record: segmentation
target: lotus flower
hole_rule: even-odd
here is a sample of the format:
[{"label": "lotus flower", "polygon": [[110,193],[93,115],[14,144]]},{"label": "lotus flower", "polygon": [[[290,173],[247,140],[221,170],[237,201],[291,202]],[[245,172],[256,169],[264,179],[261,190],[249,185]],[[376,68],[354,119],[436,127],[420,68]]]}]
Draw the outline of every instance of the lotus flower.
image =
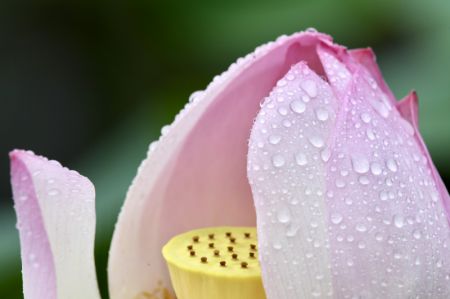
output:
[{"label": "lotus flower", "polygon": [[[173,236],[197,228],[226,225],[257,226],[260,264],[266,297],[270,299],[311,298],[450,298],[450,264],[449,195],[432,161],[418,130],[417,98],[414,91],[398,103],[384,81],[370,49],[349,50],[333,43],[329,36],[308,30],[262,46],[230,67],[228,71],[214,79],[205,91],[195,93],[171,126],[165,128],[159,141],[152,145],[131,186],[117,223],[111,247],[108,270],[111,299],[148,298],[170,298],[174,296],[167,268],[160,249]],[[24,151],[11,152],[12,183],[20,235],[25,299],[99,298],[92,255],[95,217],[94,208],[94,189],[89,180],[57,163]]]}]

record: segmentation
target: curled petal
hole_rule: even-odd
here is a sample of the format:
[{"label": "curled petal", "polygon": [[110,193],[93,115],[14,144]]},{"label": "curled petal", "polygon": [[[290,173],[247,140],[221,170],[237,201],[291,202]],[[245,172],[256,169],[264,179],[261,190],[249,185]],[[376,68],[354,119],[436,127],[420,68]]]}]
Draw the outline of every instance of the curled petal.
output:
[{"label": "curled petal", "polygon": [[163,135],[155,147],[151,147],[147,158],[141,165],[136,178],[130,188],[115,231],[111,248],[108,272],[111,299],[120,299],[149,294],[161,297],[172,293],[168,273],[160,252],[163,245],[174,235],[194,228],[219,225],[255,225],[255,214],[252,196],[247,180],[246,167],[248,140],[253,121],[260,107],[260,102],[291,66],[301,60],[308,60],[318,73],[323,72],[314,48],[319,43],[329,43],[329,37],[315,32],[304,32],[285,37],[259,48],[253,53],[233,64],[228,71],[215,79],[204,92],[197,93],[171,126],[163,130]]},{"label": "curled petal", "polygon": [[10,153],[11,163],[11,180],[20,236],[24,293],[25,299],[87,298],[91,299],[100,298],[97,285],[93,251],[95,228],[95,193],[94,188],[90,181],[76,172],[63,167],[57,161],[51,161],[27,151],[16,150]]}]

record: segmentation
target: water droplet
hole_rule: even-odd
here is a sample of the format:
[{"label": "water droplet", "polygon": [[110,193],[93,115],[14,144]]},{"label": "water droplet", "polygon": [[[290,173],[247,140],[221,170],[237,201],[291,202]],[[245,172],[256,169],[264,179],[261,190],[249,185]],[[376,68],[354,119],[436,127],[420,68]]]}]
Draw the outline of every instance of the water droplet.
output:
[{"label": "water droplet", "polygon": [[389,170],[393,172],[396,172],[398,168],[397,165],[396,161],[393,159],[389,159],[386,161],[386,165]]},{"label": "water droplet", "polygon": [[315,147],[318,148],[320,148],[324,146],[324,141],[321,137],[317,136],[313,135],[315,136],[311,136],[308,138],[310,143]]},{"label": "water droplet", "polygon": [[270,136],[269,137],[269,143],[270,143],[274,145],[278,144],[281,140],[281,136],[277,135],[272,135]]},{"label": "water droplet", "polygon": [[366,133],[367,138],[370,140],[375,140],[375,138],[376,138],[374,133],[372,129],[373,128],[367,128]]},{"label": "water droplet", "polygon": [[371,117],[369,113],[362,113],[360,117],[361,117],[361,120],[365,123],[369,123],[371,121]]},{"label": "water droplet", "polygon": [[317,96],[317,86],[315,82],[311,80],[305,80],[300,83],[301,88],[307,93],[309,97],[313,98]]},{"label": "water droplet", "polygon": [[162,127],[161,130],[161,135],[164,136],[170,131],[170,125],[166,125]]},{"label": "water droplet", "polygon": [[190,95],[189,100],[189,102],[193,103],[194,101],[195,103],[204,92],[203,90],[199,90],[194,92]]},{"label": "water droplet", "polygon": [[303,113],[306,109],[306,105],[302,101],[298,100],[294,100],[290,103],[290,107],[292,111],[299,114]]},{"label": "water droplet", "polygon": [[379,194],[379,198],[381,201],[385,201],[388,200],[388,192],[384,191],[381,191]]},{"label": "water droplet", "polygon": [[302,96],[302,101],[306,103],[307,103],[311,100],[309,96],[305,95]]},{"label": "water droplet", "polygon": [[288,114],[288,110],[286,108],[282,107],[281,106],[278,110],[278,113],[283,116],[286,116]]},{"label": "water droplet", "polygon": [[344,180],[340,179],[336,179],[335,182],[336,187],[341,188],[345,187],[346,184]]},{"label": "water droplet", "polygon": [[421,232],[418,230],[414,230],[413,235],[414,238],[416,239],[420,239],[421,237]]},{"label": "water droplet", "polygon": [[330,158],[331,156],[331,152],[329,148],[328,147],[324,149],[321,153],[321,158],[323,162],[327,162]]},{"label": "water droplet", "polygon": [[297,153],[295,156],[296,163],[301,166],[303,166],[307,164],[307,159],[305,154],[301,153]]},{"label": "water droplet", "polygon": [[48,195],[51,196],[56,196],[61,193],[60,192],[58,189],[57,189],[51,189],[48,191]]},{"label": "water droplet", "polygon": [[405,129],[408,134],[412,136],[413,134],[414,136],[415,131],[413,126],[406,120],[402,118],[401,119],[401,124]]},{"label": "water droplet", "polygon": [[277,218],[280,223],[286,223],[290,222],[291,218],[290,212],[288,208],[284,207],[281,207],[277,212]]},{"label": "water droplet", "polygon": [[370,181],[367,176],[360,176],[358,180],[360,184],[364,185],[368,185],[370,182]]},{"label": "water droplet", "polygon": [[299,228],[298,226],[295,226],[291,224],[291,226],[290,224],[286,230],[286,236],[289,237],[294,237],[296,235]]},{"label": "water droplet", "polygon": [[282,123],[284,127],[288,128],[292,126],[292,125],[291,121],[290,121],[286,119],[282,121]]},{"label": "water droplet", "polygon": [[431,191],[431,199],[433,202],[437,202],[439,201],[439,197],[438,193],[433,191],[432,193]]},{"label": "water droplet", "polygon": [[404,221],[404,217],[401,215],[396,214],[395,216],[394,214],[393,220],[394,224],[397,228],[401,228],[403,227],[405,223]]},{"label": "water droplet", "polygon": [[283,79],[282,79],[278,81],[277,84],[278,87],[283,87],[288,83]]},{"label": "water droplet", "polygon": [[382,168],[380,164],[376,162],[374,162],[370,165],[370,169],[372,174],[377,176],[381,174],[382,172]]},{"label": "water droplet", "polygon": [[277,154],[272,157],[272,162],[273,166],[279,168],[285,165],[285,160],[283,156],[279,154]]},{"label": "water droplet", "polygon": [[363,174],[369,171],[370,166],[369,165],[369,161],[364,157],[360,155],[353,155],[352,158],[352,164],[354,171],[358,173]]},{"label": "water droplet", "polygon": [[359,223],[361,224],[357,224],[355,228],[358,232],[365,232],[367,231],[367,227],[363,224]]},{"label": "water droplet", "polygon": [[328,120],[329,116],[329,114],[327,110],[323,108],[320,108],[315,111],[317,119],[321,121],[325,121]]},{"label": "water droplet", "polygon": [[342,215],[337,213],[333,213],[332,215],[331,213],[331,221],[332,223],[337,225],[337,224],[341,223],[342,219],[343,221],[343,217]]},{"label": "water droplet", "polygon": [[389,115],[389,111],[388,107],[382,102],[380,101],[370,101],[371,106],[384,118],[387,118]]},{"label": "water droplet", "polygon": [[19,200],[21,201],[24,201],[28,200],[28,196],[26,195],[23,195],[19,196]]},{"label": "water droplet", "polygon": [[274,243],[273,241],[273,245],[272,245],[274,249],[279,250],[283,247],[282,246],[280,242],[275,241]]}]

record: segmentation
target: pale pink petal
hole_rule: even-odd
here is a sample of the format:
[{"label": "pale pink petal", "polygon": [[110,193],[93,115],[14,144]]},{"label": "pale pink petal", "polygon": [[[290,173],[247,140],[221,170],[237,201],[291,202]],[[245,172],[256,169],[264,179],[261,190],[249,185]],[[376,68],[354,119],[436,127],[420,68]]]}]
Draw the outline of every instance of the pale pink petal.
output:
[{"label": "pale pink petal", "polygon": [[218,225],[255,225],[255,214],[252,197],[246,174],[247,149],[251,126],[260,106],[260,102],[292,65],[301,60],[306,60],[320,73],[320,62],[315,52],[316,45],[321,42],[328,43],[330,38],[312,31],[281,38],[274,42],[259,48],[253,53],[233,64],[228,71],[215,79],[204,92],[197,93],[171,126],[163,129],[163,135],[156,146],[151,146],[147,159],[143,162],[129,191],[115,231],[110,253],[108,272],[111,299],[133,298],[139,294],[153,294],[162,298],[164,292],[171,293],[170,281],[166,267],[161,255],[161,248],[172,236],[194,228]]},{"label": "pale pink petal", "polygon": [[331,256],[327,231],[328,223],[326,184],[327,164],[332,153],[329,146],[337,116],[339,103],[329,85],[307,67],[304,61],[292,67],[282,80],[287,84],[275,87],[259,113],[251,133],[248,158],[248,174],[256,206],[259,249],[264,285],[268,299],[277,299],[325,297],[333,291],[331,264]]},{"label": "pale pink petal", "polygon": [[384,80],[384,79],[376,61],[376,56],[371,48],[364,48],[362,49],[355,49],[348,51],[349,56],[358,64],[365,67],[370,73],[372,77],[383,92],[389,99],[392,105],[395,105],[396,99],[391,90]]},{"label": "pale pink petal", "polygon": [[20,236],[24,293],[25,299],[54,299],[58,298],[73,299],[85,298],[90,299],[100,298],[97,285],[93,252],[95,228],[95,193],[94,188],[90,181],[76,172],[62,167],[57,161],[50,161],[43,157],[37,156],[28,151],[16,150],[10,153],[11,163],[11,180]]},{"label": "pale pink petal", "polygon": [[450,197],[445,185],[436,168],[433,162],[423,139],[419,131],[419,124],[418,120],[419,118],[418,111],[419,113],[418,99],[417,95],[415,91],[409,93],[406,97],[396,104],[397,109],[402,117],[409,122],[410,126],[403,122],[408,131],[414,131],[414,136],[421,149],[423,154],[430,166],[435,182],[440,194],[447,213],[447,218],[450,219]]},{"label": "pale pink petal", "polygon": [[[325,72],[338,100],[327,94],[319,95],[316,101],[307,105],[304,113],[279,114],[285,104],[274,100],[305,82],[308,78],[296,77],[291,87],[275,88],[256,120],[250,140],[248,171],[256,204],[263,274],[268,298],[305,298],[330,296],[334,298],[423,298],[448,298],[450,293],[449,276],[450,272],[449,231],[443,200],[448,197],[448,192],[439,192],[430,162],[410,125],[393,106],[387,95],[364,65],[356,66],[346,54],[329,47],[325,55],[319,50]],[[331,103],[326,106],[338,116],[322,123],[306,112],[327,101]],[[343,70],[347,66],[353,77],[346,92],[336,79],[335,69]],[[273,145],[267,142],[265,137],[277,134],[285,142]],[[330,89],[327,84],[317,79],[317,85],[322,85],[324,90]],[[303,152],[304,158],[297,160],[298,152]],[[287,121],[294,125],[288,127],[281,126]],[[317,136],[326,142],[317,142]],[[325,155],[320,149],[328,149]]]}]

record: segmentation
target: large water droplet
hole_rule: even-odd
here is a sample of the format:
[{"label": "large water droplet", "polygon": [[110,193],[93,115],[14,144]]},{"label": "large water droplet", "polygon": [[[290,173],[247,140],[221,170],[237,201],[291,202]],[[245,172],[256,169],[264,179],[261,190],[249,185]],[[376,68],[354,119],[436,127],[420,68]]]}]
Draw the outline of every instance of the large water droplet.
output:
[{"label": "large water droplet", "polygon": [[306,105],[302,101],[298,100],[294,100],[290,103],[290,107],[292,111],[299,114],[303,113],[306,109]]},{"label": "large water droplet", "polygon": [[356,225],[355,229],[359,232],[365,232],[367,231],[367,227],[363,224],[360,223]]},{"label": "large water droplet", "polygon": [[403,227],[405,223],[404,221],[404,217],[402,215],[396,214],[395,216],[394,214],[393,220],[394,224],[397,228],[401,228]]},{"label": "large water droplet", "polygon": [[269,143],[270,143],[274,145],[278,144],[281,140],[281,136],[277,135],[272,135],[270,136],[269,137]]},{"label": "large water droplet", "polygon": [[397,165],[396,161],[393,159],[388,159],[386,162],[386,164],[387,168],[393,172],[396,172],[398,168]]},{"label": "large water droplet", "polygon": [[277,218],[280,223],[286,223],[290,222],[291,218],[290,212],[288,208],[284,207],[283,207],[279,209],[278,208],[277,214]]},{"label": "large water droplet", "polygon": [[316,116],[318,120],[323,121],[324,121],[328,120],[329,116],[329,114],[327,110],[323,108],[320,108],[315,111],[316,112]]},{"label": "large water droplet", "polygon": [[336,187],[340,188],[344,188],[346,185],[345,181],[341,179],[336,179],[335,182]]},{"label": "large water droplet", "polygon": [[279,168],[285,165],[285,160],[283,156],[279,154],[277,154],[272,157],[272,162],[273,166]]},{"label": "large water droplet", "polygon": [[368,185],[370,182],[370,181],[367,176],[360,176],[358,180],[360,184],[364,185]]},{"label": "large water droplet", "polygon": [[365,123],[369,123],[371,121],[371,117],[369,113],[362,113],[360,117],[361,117],[361,120]]},{"label": "large water droplet", "polygon": [[370,169],[372,174],[377,176],[381,174],[382,172],[382,168],[380,164],[376,162],[374,162],[370,165]]},{"label": "large water droplet", "polygon": [[414,230],[413,235],[414,238],[416,239],[420,239],[422,234],[421,233],[419,230]]},{"label": "large water droplet", "polygon": [[301,166],[303,166],[307,164],[308,163],[307,160],[306,155],[302,153],[297,153],[295,156],[296,163]]},{"label": "large water droplet", "polygon": [[381,191],[379,194],[379,198],[381,201],[385,201],[388,200],[389,196],[388,197],[388,192],[384,191]]},{"label": "large water droplet", "polygon": [[314,147],[319,148],[323,147],[324,145],[324,141],[321,137],[314,135],[308,138],[309,141]]},{"label": "large water droplet", "polygon": [[307,93],[309,97],[313,98],[317,96],[317,86],[315,82],[311,80],[305,80],[300,83],[301,88]]},{"label": "large water droplet", "polygon": [[341,214],[337,213],[333,213],[330,218],[332,223],[335,224],[339,224],[343,220],[343,216]]},{"label": "large water droplet", "polygon": [[370,165],[368,159],[361,155],[353,155],[352,158],[352,164],[354,171],[358,173],[363,174],[369,171]]},{"label": "large water droplet", "polygon": [[331,156],[331,152],[329,148],[328,147],[326,148],[325,149],[321,151],[321,158],[323,162],[327,162],[330,158]]},{"label": "large water droplet", "polygon": [[56,196],[60,194],[60,191],[57,189],[51,189],[48,191],[48,195],[51,196]]},{"label": "large water droplet", "polygon": [[386,118],[389,116],[389,110],[388,108],[383,102],[379,101],[370,101],[371,106],[383,117]]}]

